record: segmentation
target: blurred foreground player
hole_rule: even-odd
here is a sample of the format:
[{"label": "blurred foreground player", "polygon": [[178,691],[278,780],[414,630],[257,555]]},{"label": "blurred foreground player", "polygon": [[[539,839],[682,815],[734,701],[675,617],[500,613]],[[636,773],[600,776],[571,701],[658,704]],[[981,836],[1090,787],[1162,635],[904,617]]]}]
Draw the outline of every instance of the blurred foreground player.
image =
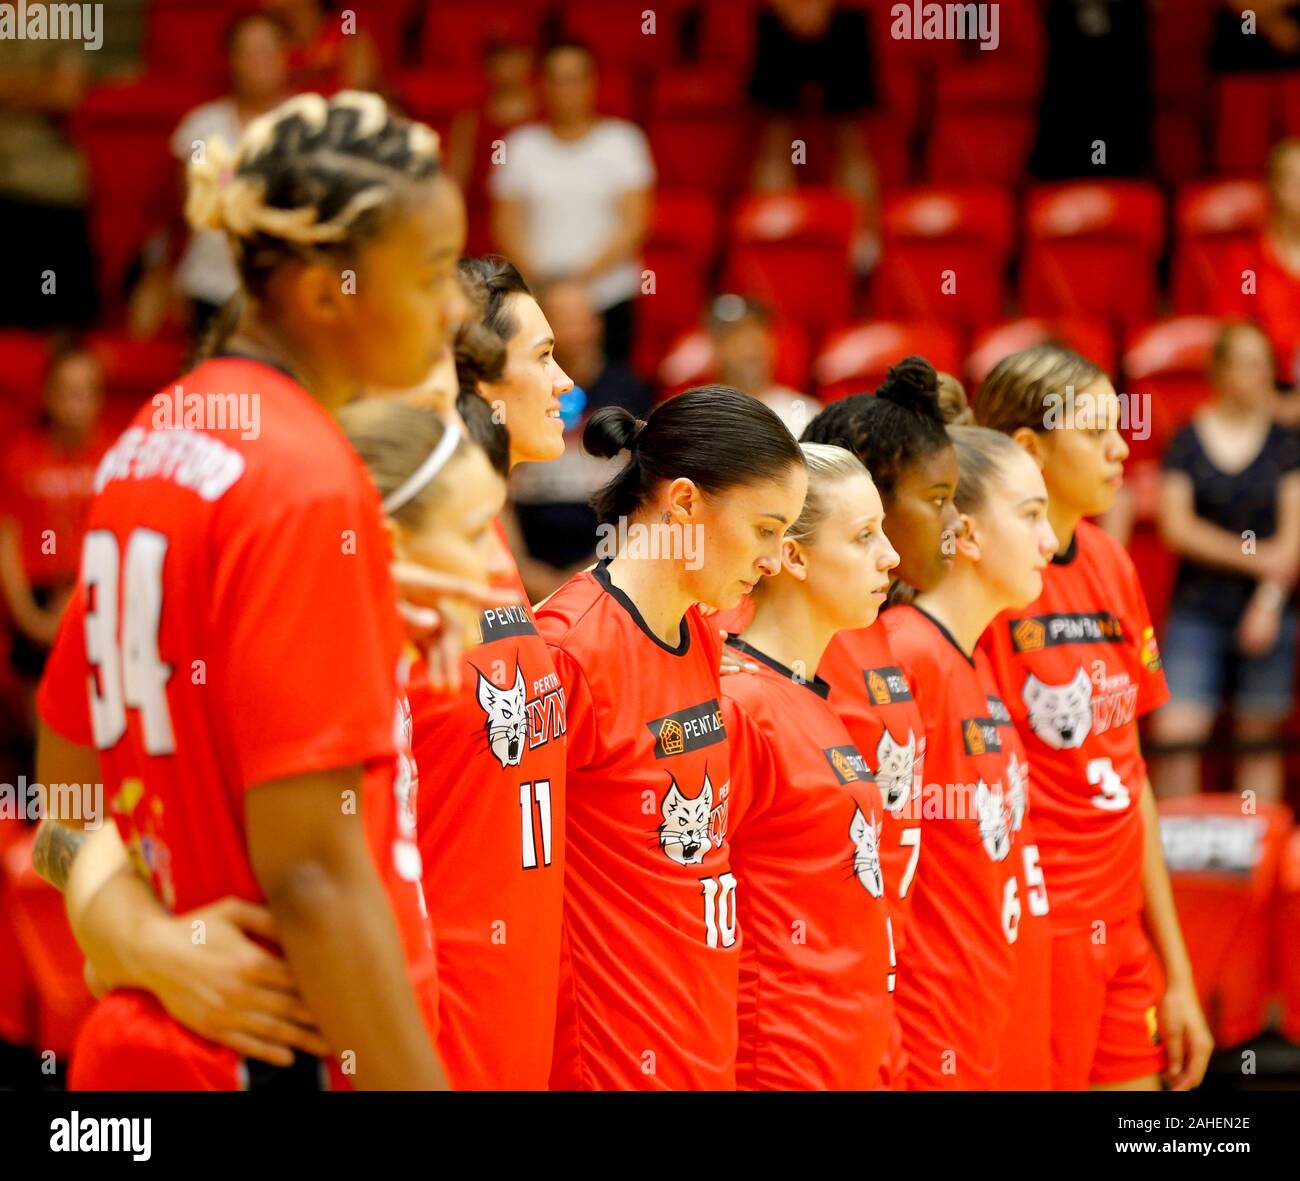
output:
[{"label": "blurred foreground player", "polygon": [[[248,300],[237,331],[183,383],[187,395],[242,391],[259,410],[259,429],[156,430],[156,406],[146,406],[101,465],[77,592],[42,686],[40,775],[47,781],[103,781],[122,836],[166,905],[177,913],[229,895],[267,902],[290,968],[329,1048],[329,1084],[422,1089],[446,1085],[430,1038],[436,1027],[434,962],[428,924],[420,912],[418,851],[402,838],[394,788],[396,676],[403,640],[375,488],[329,413],[363,386],[410,387],[424,378],[446,348],[463,303],[454,273],[465,225],[459,193],[440,173],[436,137],[425,127],[398,119],[374,96],[346,91],[330,100],[300,95],[250,125],[231,160],[213,144],[192,171],[188,213],[193,222],[226,229],[236,248]],[[80,1039],[71,1082],[78,1087],[237,1088],[267,1081],[237,1054],[187,1032],[144,993],[116,991],[102,1000]],[[326,1072],[307,1059],[295,1078],[319,1086]],[[359,273],[355,294],[338,282],[342,267]],[[118,874],[104,889],[138,885]],[[66,828],[46,826],[52,840],[66,839]]]}]

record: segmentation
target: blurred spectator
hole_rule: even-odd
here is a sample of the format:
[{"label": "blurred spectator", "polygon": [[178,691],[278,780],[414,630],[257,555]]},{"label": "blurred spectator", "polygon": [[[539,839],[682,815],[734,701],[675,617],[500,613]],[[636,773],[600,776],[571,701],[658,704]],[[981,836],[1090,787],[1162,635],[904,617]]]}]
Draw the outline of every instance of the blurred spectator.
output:
[{"label": "blurred spectator", "polygon": [[581,433],[590,414],[604,406],[621,406],[644,419],[651,406],[651,389],[622,362],[609,359],[603,348],[603,321],[593,308],[584,285],[571,280],[559,280],[541,292],[540,305],[555,334],[556,361],[575,383],[575,388],[561,399],[565,406],[565,453],[546,463],[523,463],[514,472],[511,490],[517,528],[532,561],[521,571],[531,598],[535,601],[551,593],[561,582],[592,563],[595,546],[597,519],[589,504],[590,497],[618,471],[618,462],[592,457],[581,448]]},{"label": "blurred spectator", "polygon": [[[1253,72],[1280,69],[1293,69],[1300,64],[1300,5],[1291,0],[1220,0],[1211,49],[1211,67],[1220,72],[1248,71]],[[1254,15],[1253,32],[1245,32],[1243,16],[1248,12]]]},{"label": "blurred spectator", "polygon": [[30,692],[39,679],[68,595],[77,577],[85,517],[92,495],[95,471],[109,441],[99,425],[103,402],[103,374],[98,358],[82,347],[72,344],[57,347],[48,366],[40,426],[14,437],[0,458],[0,592],[15,635],[10,661]]},{"label": "blurred spectator", "polygon": [[725,294],[713,301],[709,317],[709,328],[713,343],[717,380],[751,394],[773,410],[797,439],[805,426],[822,408],[820,403],[774,381],[776,342],[773,334],[771,313],[763,305],[734,294]]},{"label": "blurred spectator", "polygon": [[[1164,460],[1158,522],[1162,539],[1180,558],[1162,652],[1172,700],[1153,716],[1153,736],[1161,743],[1197,746],[1208,741],[1217,711],[1231,683],[1236,739],[1262,744],[1275,740],[1292,707],[1296,649],[1296,615],[1290,596],[1300,562],[1300,437],[1273,422],[1273,360],[1266,337],[1253,323],[1227,325],[1215,343],[1211,374],[1216,394],[1171,441]],[[1236,763],[1235,790],[1252,790],[1260,800],[1279,800],[1284,787],[1281,752],[1265,750],[1240,754]],[[1162,797],[1192,793],[1199,789],[1199,751],[1185,751],[1160,758],[1154,780]]]},{"label": "blurred spectator", "polygon": [[[1146,0],[1050,0],[1047,9],[1047,62],[1039,115],[1038,134],[1031,161],[1033,176],[1045,181],[1087,177],[1132,177],[1147,173],[1152,153],[1152,104],[1148,50]],[[1104,160],[1097,159],[1097,142],[1104,147]]]},{"label": "blurred spectator", "polygon": [[[173,134],[169,148],[181,167],[180,192],[185,192],[185,167],[194,154],[196,143],[217,135],[234,149],[245,125],[289,96],[285,31],[275,19],[260,12],[237,17],[228,28],[226,42],[231,90],[226,96],[193,109],[184,117]],[[173,274],[166,263],[166,242],[160,235],[146,250],[152,257],[133,293],[129,317],[134,335],[151,336],[161,323],[176,292],[186,301],[186,319],[192,340],[200,339],[211,319],[239,288],[239,279],[227,237],[221,230],[185,230],[189,237]]]},{"label": "blurred spectator", "polygon": [[503,41],[489,44],[484,51],[483,64],[486,92],[480,110],[469,109],[456,113],[449,130],[445,157],[447,170],[467,194],[480,191],[490,162],[490,152],[482,149],[515,128],[536,118],[537,104],[532,78],[535,61],[533,46],[521,42]]},{"label": "blurred spectator", "polygon": [[350,8],[338,12],[331,0],[265,0],[264,9],[277,17],[288,31],[288,65],[292,88],[296,90],[320,90],[328,92],[345,89],[382,90],[382,83],[379,57],[372,39],[363,28],[357,27],[351,32],[344,32],[344,19]]},{"label": "blurred spectator", "polygon": [[1254,290],[1243,293],[1234,273],[1229,277],[1230,289],[1223,291],[1223,309],[1241,312],[1257,319],[1269,337],[1283,384],[1300,385],[1300,139],[1287,139],[1276,145],[1270,155],[1267,173],[1270,203],[1269,215],[1256,241],[1242,258],[1242,270],[1254,270]]},{"label": "blurred spectator", "polygon": [[862,9],[841,6],[834,0],[771,0],[757,14],[757,51],[748,93],[752,102],[765,116],[752,176],[756,190],[791,188],[798,182],[791,149],[802,125],[796,122],[799,116],[826,116],[832,120],[835,146],[834,183],[859,199],[863,229],[855,246],[855,261],[863,272],[873,266],[879,248],[871,229],[879,193],[875,168],[859,121],[877,102],[867,13]]},{"label": "blurred spectator", "polygon": [[[0,325],[39,328],[88,325],[98,313],[94,264],[87,229],[87,177],[83,156],[64,131],[63,120],[81,101],[88,81],[87,54],[80,43],[10,38],[0,39],[0,225],[5,226],[6,282],[0,286]],[[47,272],[53,273],[54,290],[49,292]]]},{"label": "blurred spectator", "polygon": [[655,173],[644,132],[629,121],[601,116],[596,109],[597,76],[594,55],[583,44],[567,41],[552,45],[541,61],[546,122],[523,125],[506,138],[503,160],[489,182],[494,201],[493,231],[501,249],[531,281],[541,284],[560,278],[578,278],[586,284],[593,306],[604,318],[605,351],[613,360],[626,361],[630,355],[633,336],[633,307],[641,286],[640,251],[646,235]]}]

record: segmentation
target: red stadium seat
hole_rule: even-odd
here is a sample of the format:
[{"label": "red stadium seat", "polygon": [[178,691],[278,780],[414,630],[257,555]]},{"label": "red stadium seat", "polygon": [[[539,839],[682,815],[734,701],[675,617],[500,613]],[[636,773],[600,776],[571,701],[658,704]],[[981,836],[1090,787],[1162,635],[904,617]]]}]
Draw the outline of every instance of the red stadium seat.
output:
[{"label": "red stadium seat", "polygon": [[[712,340],[708,331],[698,327],[678,338],[667,351],[657,369],[661,395],[667,397],[691,387],[717,380]],[[807,389],[809,352],[806,336],[794,325],[777,321],[772,327],[775,347],[775,357],[773,378],[777,383],[796,390]]]},{"label": "red stadium seat", "polygon": [[427,5],[421,42],[420,60],[431,66],[437,63],[452,63],[464,66],[480,66],[485,49],[495,41],[509,41],[535,45],[539,42],[542,23],[548,0],[495,0],[490,4],[477,0],[438,0]]},{"label": "red stadium seat", "polygon": [[1279,868],[1284,847],[1293,822],[1289,808],[1279,804],[1259,804],[1257,814],[1243,814],[1243,801],[1237,795],[1204,795],[1160,802],[1161,837],[1182,928],[1202,1002],[1219,1046],[1236,1046],[1262,1033],[1274,985],[1271,945]]},{"label": "red stadium seat", "polygon": [[168,140],[183,116],[211,94],[175,77],[145,77],[135,81],[108,84],[93,88],[71,118],[70,131],[86,152],[90,176],[92,241],[97,254],[102,292],[111,307],[119,294],[124,274],[148,233],[165,222],[176,199],[178,164],[169,151]]},{"label": "red stadium seat", "polygon": [[655,193],[651,225],[643,254],[645,267],[654,274],[654,289],[637,302],[637,369],[652,373],[672,340],[697,325],[705,296],[705,285],[716,247],[720,217],[716,200],[708,194],[663,192]]},{"label": "red stadium seat", "polygon": [[823,401],[831,402],[855,393],[874,391],[883,381],[890,366],[910,355],[924,356],[937,370],[959,373],[963,352],[960,337],[951,325],[940,323],[873,322],[844,328],[831,334],[825,341],[813,365],[817,394]]},{"label": "red stadium seat", "polygon": [[1216,172],[1225,176],[1257,176],[1263,172],[1270,149],[1280,136],[1282,129],[1283,96],[1281,76],[1271,73],[1232,73],[1219,76],[1214,86],[1214,159]]},{"label": "red stadium seat", "polygon": [[757,14],[762,5],[762,0],[711,0],[700,7],[699,51],[701,59],[708,62],[723,62],[746,69],[752,67],[756,51],[756,34]]},{"label": "red stadium seat", "polygon": [[1240,302],[1242,248],[1249,248],[1267,214],[1268,202],[1267,189],[1261,182],[1250,180],[1229,180],[1193,183],[1178,191],[1174,209],[1175,231],[1172,276],[1173,307],[1180,314],[1208,313],[1225,314]]},{"label": "red stadium seat", "polygon": [[933,183],[991,182],[1006,186],[1018,185],[1024,176],[1035,133],[1035,118],[1028,112],[952,108],[937,112],[928,142],[926,158],[926,177]]},{"label": "red stadium seat", "polygon": [[227,85],[227,71],[224,41],[226,29],[236,16],[262,7],[256,0],[155,0],[146,7],[145,60],[150,75],[183,76],[188,84],[208,87],[214,94]]},{"label": "red stadium seat", "polygon": [[974,60],[960,62],[940,72],[937,81],[934,121],[927,143],[926,174],[931,183],[979,183],[1018,187],[1023,181],[1036,129],[1036,112],[1042,77],[1042,56],[1024,44],[1017,55],[1008,57],[1011,47],[1003,44],[995,55],[975,55]]},{"label": "red stadium seat", "polygon": [[1300,1044],[1300,830],[1294,830],[1286,843],[1279,878],[1279,901],[1274,941],[1278,954],[1278,976],[1282,997],[1281,1032],[1293,1042]]},{"label": "red stadium seat", "polygon": [[920,187],[887,195],[883,208],[883,260],[872,281],[872,313],[882,318],[950,321],[966,327],[1000,317],[1005,299],[1005,276],[1012,238],[1014,209],[1008,193],[992,186]]},{"label": "red stadium seat", "polygon": [[1022,318],[985,328],[975,336],[965,370],[976,387],[994,366],[1006,356],[1048,342],[1058,342],[1101,366],[1109,374],[1115,374],[1116,352],[1114,336],[1105,321],[1076,317],[1060,317],[1052,319]]},{"label": "red stadium seat", "polygon": [[1156,261],[1161,251],[1165,228],[1164,198],[1155,186],[1136,180],[1045,185],[1029,190],[1026,213],[1026,247],[1021,283],[1022,304],[1027,315],[1095,315],[1130,326],[1150,318],[1155,308]]},{"label": "red stadium seat", "polygon": [[[567,0],[562,9],[562,25],[564,32],[590,46],[602,71],[607,70],[631,71],[642,76],[669,66],[675,58],[677,29],[684,0],[661,0],[651,5],[642,0],[602,0],[594,4],[587,0]],[[654,19],[654,34],[646,31],[651,14]]]},{"label": "red stadium seat", "polygon": [[1171,436],[1212,393],[1208,372],[1211,349],[1220,329],[1220,321],[1209,316],[1186,316],[1167,319],[1151,324],[1129,336],[1126,341],[1122,365],[1125,385],[1130,395],[1144,396],[1149,412],[1150,435],[1145,439],[1131,437],[1132,461],[1158,460]]},{"label": "red stadium seat", "polygon": [[35,414],[41,402],[44,376],[49,357],[49,341],[45,335],[20,329],[0,329],[0,439],[8,437],[11,430]]},{"label": "red stadium seat", "polygon": [[754,132],[744,105],[744,84],[738,73],[719,67],[684,67],[663,72],[653,82],[647,131],[657,170],[664,182],[680,188],[726,195],[745,187],[748,181],[749,157]]},{"label": "red stadium seat", "polygon": [[849,257],[856,216],[854,201],[836,190],[807,188],[791,191],[742,197],[733,214],[724,287],[753,294],[815,336],[850,318],[854,283]]},{"label": "red stadium seat", "polygon": [[86,342],[103,365],[107,399],[106,426],[123,428],[140,405],[184,375],[187,346],[183,339],[164,337],[137,341],[121,333],[102,331],[89,335]]},{"label": "red stadium seat", "polygon": [[481,70],[474,67],[449,66],[435,69],[417,68],[403,72],[396,81],[397,96],[405,111],[412,117],[429,124],[445,137],[455,116],[461,111],[478,108],[485,96],[485,80]]}]

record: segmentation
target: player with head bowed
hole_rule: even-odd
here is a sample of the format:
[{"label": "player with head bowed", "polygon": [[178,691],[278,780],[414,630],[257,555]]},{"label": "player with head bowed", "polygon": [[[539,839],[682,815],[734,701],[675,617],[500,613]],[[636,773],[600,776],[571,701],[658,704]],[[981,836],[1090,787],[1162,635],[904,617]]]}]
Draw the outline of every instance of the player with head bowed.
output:
[{"label": "player with head bowed", "polygon": [[1052,1085],[1058,1089],[1159,1089],[1161,1081],[1177,1090],[1199,1085],[1212,1049],[1212,1037],[1202,1014],[1174,906],[1160,842],[1157,810],[1139,745],[1138,718],[1167,701],[1168,693],[1148,609],[1132,560],[1120,544],[1086,518],[1108,510],[1120,486],[1128,448],[1120,431],[1122,402],[1104,373],[1092,362],[1053,345],[1008,356],[988,373],[973,402],[977,421],[1012,437],[1041,467],[1058,551],[1044,574],[1041,594],[997,617],[982,641],[1029,756],[1036,831],[1052,895]]},{"label": "player with head bowed", "polygon": [[719,640],[695,604],[729,608],[780,565],[781,540],[802,509],[806,480],[802,452],[776,416],[754,399],[730,387],[700,387],[664,402],[642,422],[621,408],[602,408],[586,424],[583,446],[598,457],[628,456],[623,468],[595,499],[605,553],[594,569],[575,576],[535,609],[539,627],[550,644],[568,708],[567,844],[564,895],[564,951],[551,1086],[560,1089],[729,1089],[735,1085],[739,964],[737,893],[745,888],[730,865],[729,827],[748,802],[732,772],[730,743],[720,707]]},{"label": "player with head bowed", "polygon": [[820,444],[802,444],[809,485],[803,509],[782,543],[780,570],[753,590],[754,615],[742,638],[730,641],[757,667],[723,679],[723,715],[731,743],[733,783],[743,783],[752,800],[731,835],[737,918],[742,931],[737,1086],[748,1089],[872,1089],[879,1086],[893,1023],[894,960],[885,881],[878,847],[885,804],[870,765],[827,700],[831,687],[815,672],[832,637],[844,628],[865,628],[875,622],[898,557],[884,532],[881,499],[862,463],[846,449]]},{"label": "player with head bowed", "polygon": [[[885,613],[882,623],[921,713],[927,737],[925,783],[919,803],[924,850],[916,867],[896,999],[904,1059],[900,1084],[907,1089],[983,1089],[1045,1085],[1048,1039],[1037,994],[1046,992],[1041,968],[1048,956],[1047,891],[1029,835],[1026,758],[977,640],[1000,610],[1032,601],[1041,588],[1042,572],[1056,544],[1047,521],[1047,497],[1037,465],[997,433],[975,427],[951,427],[959,471],[955,502],[961,515],[951,569],[938,584]],[[1026,1043],[1031,1076],[1020,1078],[1018,1054],[1007,1050]]]},{"label": "player with head bowed", "polygon": [[[395,117],[375,95],[344,91],[331,99],[301,94],[248,125],[233,155],[214,142],[192,167],[187,211],[194,224],[225,230],[234,247],[246,296],[238,322],[182,384],[203,399],[239,390],[260,400],[260,434],[251,439],[223,421],[179,430],[159,428],[148,405],[110,451],[99,472],[77,594],[68,612],[42,688],[40,773],[48,781],[103,781],[120,834],[149,885],[103,861],[74,862],[69,901],[74,926],[109,988],[84,1029],[70,1081],[80,1087],[232,1088],[257,1085],[286,1060],[285,1040],[306,1053],[290,1077],[308,1086],[441,1087],[446,1083],[431,1038],[437,1022],[433,951],[419,896],[418,856],[404,829],[395,791],[394,705],[403,639],[375,487],[331,415],[361,387],[413,387],[446,352],[464,305],[455,274],[466,221],[459,193],[440,172],[436,137],[427,127]],[[263,1010],[230,1026],[221,990],[202,995],[191,1018],[145,992],[138,953],[160,932],[199,922],[206,934],[191,962],[198,975],[228,973],[237,954]],[[47,823],[46,872],[68,865],[72,828]],[[237,928],[280,941],[284,962],[267,953],[251,963]],[[157,897],[178,920],[140,921]]]}]

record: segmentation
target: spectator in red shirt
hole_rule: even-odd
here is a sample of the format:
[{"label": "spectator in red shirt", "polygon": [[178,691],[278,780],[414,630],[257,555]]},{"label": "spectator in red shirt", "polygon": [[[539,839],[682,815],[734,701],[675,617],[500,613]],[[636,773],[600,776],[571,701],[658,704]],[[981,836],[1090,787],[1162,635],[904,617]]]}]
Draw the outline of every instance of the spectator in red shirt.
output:
[{"label": "spectator in red shirt", "polygon": [[31,688],[39,678],[69,591],[77,575],[85,515],[92,495],[95,472],[107,442],[99,426],[103,400],[103,373],[98,359],[82,346],[69,344],[55,350],[47,371],[40,425],[13,438],[0,460],[0,593],[16,634],[10,659],[21,680]]}]

